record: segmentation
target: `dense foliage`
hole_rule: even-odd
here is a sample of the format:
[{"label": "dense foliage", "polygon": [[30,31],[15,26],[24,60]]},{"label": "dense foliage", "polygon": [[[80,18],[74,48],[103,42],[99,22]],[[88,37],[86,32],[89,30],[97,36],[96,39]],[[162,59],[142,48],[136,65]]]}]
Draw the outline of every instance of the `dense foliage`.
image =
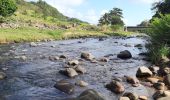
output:
[{"label": "dense foliage", "polygon": [[105,13],[99,20],[99,24],[100,26],[105,25],[113,26],[114,25],[119,26],[123,26],[124,24],[123,20],[121,19],[123,16],[122,10],[118,8],[113,8],[113,10],[109,10],[111,11],[109,13]]},{"label": "dense foliage", "polygon": [[17,8],[15,2],[12,0],[0,0],[0,16],[6,17],[11,15],[15,12]]},{"label": "dense foliage", "polygon": [[150,34],[150,35],[152,38],[152,46],[150,47],[151,53],[151,57],[153,62],[155,63],[161,60],[163,58],[161,57],[167,56],[165,57],[169,56],[170,51],[169,53],[170,39],[170,15],[167,15],[163,16],[163,15],[159,18],[155,18],[152,22],[151,26],[152,28]]}]

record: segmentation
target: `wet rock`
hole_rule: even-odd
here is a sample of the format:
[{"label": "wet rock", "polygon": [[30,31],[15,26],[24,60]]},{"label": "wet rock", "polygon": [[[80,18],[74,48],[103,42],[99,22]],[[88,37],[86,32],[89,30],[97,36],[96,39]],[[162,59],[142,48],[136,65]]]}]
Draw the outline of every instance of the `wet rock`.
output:
[{"label": "wet rock", "polygon": [[145,96],[139,96],[139,100],[147,100],[149,99]]},{"label": "wet rock", "polygon": [[7,69],[9,68],[5,67],[1,69],[4,71],[9,70]]},{"label": "wet rock", "polygon": [[66,55],[60,55],[60,57],[58,58],[65,59],[68,57]]},{"label": "wet rock", "polygon": [[140,83],[138,79],[128,76],[125,76],[127,82],[131,84],[133,84],[131,85],[136,87],[139,86]]},{"label": "wet rock", "polygon": [[166,97],[170,96],[170,91],[166,91],[161,90],[157,91],[152,95],[154,96],[152,96],[154,100],[158,100],[159,98]]},{"label": "wet rock", "polygon": [[49,56],[49,60],[54,61],[59,60],[59,57],[57,56]]},{"label": "wet rock", "polygon": [[59,73],[60,73],[67,76],[71,78],[73,78],[79,74],[72,68],[66,68],[66,70],[60,70]]},{"label": "wet rock", "polygon": [[7,76],[4,72],[0,72],[0,80],[2,80],[6,78],[7,78]]},{"label": "wet rock", "polygon": [[99,38],[99,41],[104,41],[104,38]]},{"label": "wet rock", "polygon": [[94,58],[94,56],[90,53],[83,52],[82,54],[81,52],[81,58],[92,61]]},{"label": "wet rock", "polygon": [[74,85],[70,83],[65,80],[63,80],[56,82],[56,84],[54,86],[55,88],[63,92],[68,94],[72,94],[74,91]]},{"label": "wet rock", "polygon": [[108,54],[103,57],[109,57],[114,55],[112,54]]},{"label": "wet rock", "polygon": [[129,44],[126,44],[123,46],[128,47],[133,47]]},{"label": "wet rock", "polygon": [[81,87],[85,87],[88,86],[88,83],[80,80],[81,81],[77,81],[76,84],[77,85]]},{"label": "wet rock", "polygon": [[38,45],[34,42],[31,42],[30,45],[30,47],[36,47]]},{"label": "wet rock", "polygon": [[166,84],[169,89],[170,87],[170,74],[169,74],[165,76],[163,80],[163,81],[165,84],[165,86]]},{"label": "wet rock", "polygon": [[25,56],[21,56],[20,59],[24,61],[28,60],[27,59],[27,57]]},{"label": "wet rock", "polygon": [[52,49],[53,48],[57,47],[55,45],[51,45]]},{"label": "wet rock", "polygon": [[125,97],[127,97],[131,100],[138,100],[138,95],[135,93],[127,92],[122,95]]},{"label": "wet rock", "polygon": [[108,84],[106,86],[107,89],[112,91],[113,92],[117,94],[123,93],[125,90],[124,86],[119,82],[114,80],[112,81]]},{"label": "wet rock", "polygon": [[127,97],[120,97],[119,100],[131,100]]},{"label": "wet rock", "polygon": [[72,60],[68,62],[68,65],[70,65],[74,66],[79,64],[79,61],[77,60]]},{"label": "wet rock", "polygon": [[161,82],[157,82],[159,83],[154,83],[153,86],[155,89],[160,90],[164,90],[165,88],[165,84]]},{"label": "wet rock", "polygon": [[83,74],[87,72],[86,69],[81,66],[77,66],[75,69],[78,73],[82,73]]},{"label": "wet rock", "polygon": [[132,58],[132,57],[131,53],[127,50],[121,52],[116,56],[119,58],[123,59],[127,59]]},{"label": "wet rock", "polygon": [[159,71],[159,74],[164,76],[168,74],[170,74],[170,68],[166,67],[165,68],[161,68]]},{"label": "wet rock", "polygon": [[104,62],[108,62],[109,60],[110,59],[104,57],[102,58],[98,61]]},{"label": "wet rock", "polygon": [[148,67],[143,66],[139,68],[138,69],[136,75],[136,76],[141,78],[144,77],[149,77],[153,75],[153,74],[149,69]]},{"label": "wet rock", "polygon": [[147,81],[152,83],[153,84],[158,82],[160,80],[156,78],[147,78]]},{"label": "wet rock", "polygon": [[78,96],[76,100],[106,100],[101,94],[94,90],[90,89],[88,90],[87,90],[82,93]]},{"label": "wet rock", "polygon": [[143,47],[142,44],[138,44],[133,47],[142,48]]}]

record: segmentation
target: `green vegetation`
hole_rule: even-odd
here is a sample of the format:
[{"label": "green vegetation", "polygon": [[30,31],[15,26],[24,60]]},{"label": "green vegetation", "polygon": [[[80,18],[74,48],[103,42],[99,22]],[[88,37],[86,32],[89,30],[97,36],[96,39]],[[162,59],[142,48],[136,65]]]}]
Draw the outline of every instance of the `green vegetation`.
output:
[{"label": "green vegetation", "polygon": [[124,23],[121,18],[123,17],[122,14],[123,16],[122,10],[118,8],[113,8],[113,10],[109,10],[111,11],[109,13],[105,13],[100,19],[99,22],[99,26],[101,26],[105,25],[110,26],[112,30],[116,31],[121,29],[123,27]]}]

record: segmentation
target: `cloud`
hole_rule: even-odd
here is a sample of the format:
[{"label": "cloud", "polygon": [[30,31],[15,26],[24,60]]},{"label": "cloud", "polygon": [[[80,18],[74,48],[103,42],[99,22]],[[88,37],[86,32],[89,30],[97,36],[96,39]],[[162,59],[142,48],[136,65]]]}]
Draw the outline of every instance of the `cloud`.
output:
[{"label": "cloud", "polygon": [[152,3],[160,1],[161,0],[129,0],[136,3],[139,3],[150,4],[154,4]]}]

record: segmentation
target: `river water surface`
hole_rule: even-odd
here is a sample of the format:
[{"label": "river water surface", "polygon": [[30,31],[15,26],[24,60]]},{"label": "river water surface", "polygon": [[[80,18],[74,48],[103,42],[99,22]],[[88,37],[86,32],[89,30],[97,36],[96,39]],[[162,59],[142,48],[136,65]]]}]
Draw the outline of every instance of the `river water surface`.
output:
[{"label": "river water surface", "polygon": [[[9,68],[4,71],[8,77],[4,80],[0,80],[0,100],[61,100],[67,98],[76,97],[82,92],[87,89],[93,89],[99,92],[104,96],[105,96],[106,100],[117,100],[122,95],[117,95],[107,90],[104,86],[108,83],[115,78],[120,78],[124,76],[124,75],[135,76],[136,72],[139,67],[144,65],[148,66],[151,64],[148,62],[143,60],[144,56],[140,56],[139,54],[146,51],[145,45],[148,41],[148,37],[146,36],[139,37],[135,36],[130,37],[116,37],[104,38],[103,42],[96,38],[92,38],[78,39],[58,41],[44,42],[39,42],[37,47],[30,47],[28,43],[21,44],[17,44],[2,46],[0,50],[1,54],[0,69]],[[58,70],[62,70],[67,62],[72,59],[80,59],[81,52],[85,51],[90,53],[94,55],[96,59],[100,59],[106,55],[113,54],[107,58],[111,59],[107,62],[102,62],[92,63],[88,61],[82,60],[80,61],[81,65],[87,70],[87,74],[80,75],[75,78],[71,79],[67,77],[60,74]],[[89,83],[88,87],[83,88],[76,86],[75,89],[75,93],[71,95],[68,95],[58,90],[53,87],[56,82],[63,79],[65,79],[74,84],[78,80],[82,80]],[[133,87],[129,84],[123,81],[124,87],[125,85],[126,92],[134,92],[140,95],[144,95],[150,98],[152,94],[152,90],[145,86]],[[129,50],[132,54],[133,58],[126,60],[122,60],[117,58],[118,53],[124,50]],[[63,54],[67,55],[68,59],[55,61],[50,61],[48,56],[58,56]],[[28,60],[24,61],[18,58],[21,56],[26,56]],[[133,47],[137,44],[141,44],[144,46],[141,48]]]}]

